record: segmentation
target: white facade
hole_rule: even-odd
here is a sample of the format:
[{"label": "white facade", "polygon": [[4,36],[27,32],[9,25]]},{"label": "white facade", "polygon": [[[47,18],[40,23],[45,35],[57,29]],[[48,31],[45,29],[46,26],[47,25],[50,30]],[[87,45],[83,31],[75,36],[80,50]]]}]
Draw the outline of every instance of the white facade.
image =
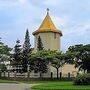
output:
[{"label": "white facade", "polygon": [[49,50],[47,49],[60,51],[60,34],[51,32],[46,32],[44,33],[40,33],[36,35],[35,35],[34,39],[35,37],[35,42],[34,43],[35,47],[34,45],[35,49],[34,47],[35,51],[37,51],[37,50],[38,37],[39,37],[40,35],[44,49]]}]

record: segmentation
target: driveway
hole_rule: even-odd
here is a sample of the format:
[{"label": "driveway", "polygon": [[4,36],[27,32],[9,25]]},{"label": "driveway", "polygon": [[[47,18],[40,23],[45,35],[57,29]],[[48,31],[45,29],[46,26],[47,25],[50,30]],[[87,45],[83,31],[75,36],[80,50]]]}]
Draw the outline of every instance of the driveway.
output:
[{"label": "driveway", "polygon": [[22,83],[18,84],[8,83],[10,84],[6,83],[0,83],[0,90],[32,90],[30,89],[33,85],[37,85],[35,84],[26,84]]}]

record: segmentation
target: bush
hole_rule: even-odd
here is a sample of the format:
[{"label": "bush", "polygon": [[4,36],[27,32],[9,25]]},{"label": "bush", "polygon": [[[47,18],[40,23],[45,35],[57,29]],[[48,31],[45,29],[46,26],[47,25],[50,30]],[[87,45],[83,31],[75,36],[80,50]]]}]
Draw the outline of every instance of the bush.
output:
[{"label": "bush", "polygon": [[90,85],[90,73],[86,74],[81,74],[79,75],[75,78],[74,83],[76,85]]}]

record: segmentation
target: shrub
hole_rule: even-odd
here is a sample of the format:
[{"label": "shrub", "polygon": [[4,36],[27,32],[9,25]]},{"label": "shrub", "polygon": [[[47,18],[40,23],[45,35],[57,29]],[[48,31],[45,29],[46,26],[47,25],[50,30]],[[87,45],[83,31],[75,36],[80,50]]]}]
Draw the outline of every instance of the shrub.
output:
[{"label": "shrub", "polygon": [[86,74],[81,74],[79,75],[75,78],[74,83],[76,85],[90,85],[90,73]]}]

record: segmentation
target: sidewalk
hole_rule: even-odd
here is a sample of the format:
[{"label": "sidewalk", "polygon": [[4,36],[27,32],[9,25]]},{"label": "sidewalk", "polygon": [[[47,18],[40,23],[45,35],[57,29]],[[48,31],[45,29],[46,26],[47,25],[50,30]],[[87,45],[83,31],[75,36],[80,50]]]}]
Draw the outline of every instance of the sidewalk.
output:
[{"label": "sidewalk", "polygon": [[18,84],[8,83],[0,83],[0,90],[32,90],[30,88],[35,85],[37,84],[26,84],[22,83]]}]

